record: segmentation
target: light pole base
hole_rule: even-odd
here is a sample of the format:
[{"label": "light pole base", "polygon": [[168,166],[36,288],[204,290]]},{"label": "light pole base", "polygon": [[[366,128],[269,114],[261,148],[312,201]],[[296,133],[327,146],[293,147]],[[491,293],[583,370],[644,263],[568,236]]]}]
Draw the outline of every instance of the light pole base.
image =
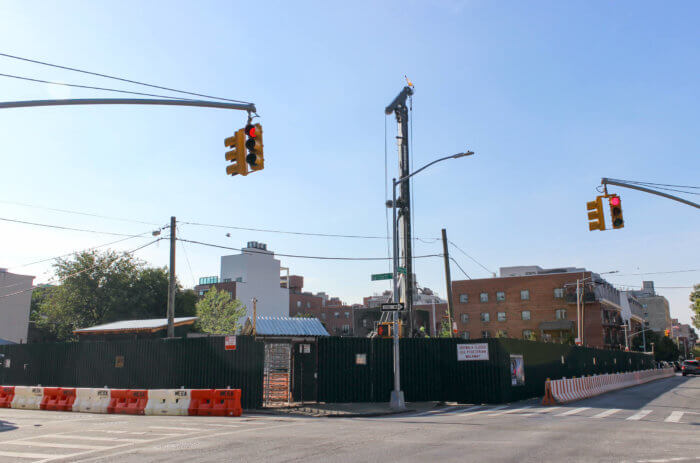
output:
[{"label": "light pole base", "polygon": [[390,407],[395,410],[405,410],[406,408],[403,391],[398,391],[392,390],[391,393],[390,403]]}]

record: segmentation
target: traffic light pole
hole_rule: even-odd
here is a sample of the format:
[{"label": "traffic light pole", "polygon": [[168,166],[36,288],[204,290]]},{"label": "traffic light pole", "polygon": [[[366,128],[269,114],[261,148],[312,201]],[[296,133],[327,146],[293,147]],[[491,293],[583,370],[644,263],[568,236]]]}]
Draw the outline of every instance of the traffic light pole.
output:
[{"label": "traffic light pole", "polygon": [[628,183],[626,181],[614,179],[602,178],[601,180],[601,184],[607,187],[607,185],[614,185],[618,186],[637,190],[671,199],[693,207],[700,208],[700,204],[695,203],[675,196],[660,192],[652,189],[639,186]]},{"label": "traffic light pole", "polygon": [[15,101],[13,102],[0,102],[0,109],[31,107],[60,106],[87,105],[156,105],[203,107],[223,109],[244,110],[249,112],[256,113],[256,108],[254,104],[250,103],[230,103],[199,100],[157,99],[125,98],[109,98],[103,99],[100,98],[96,99],[68,99],[46,100]]},{"label": "traffic light pole", "polygon": [[[400,388],[400,367],[399,322],[399,311],[393,311],[393,334],[394,372],[394,388],[391,393],[390,404],[391,408],[398,410],[406,409],[405,404],[404,395]],[[393,256],[392,265],[393,302],[397,304],[400,300],[398,274],[398,240],[397,238],[398,230],[396,200],[396,188],[397,184],[396,179],[392,179],[392,231]]]},{"label": "traffic light pole", "polygon": [[174,326],[175,292],[176,288],[175,279],[175,264],[176,242],[176,217],[172,216],[170,223],[170,255],[169,278],[168,296],[167,305],[167,338],[174,338]]}]

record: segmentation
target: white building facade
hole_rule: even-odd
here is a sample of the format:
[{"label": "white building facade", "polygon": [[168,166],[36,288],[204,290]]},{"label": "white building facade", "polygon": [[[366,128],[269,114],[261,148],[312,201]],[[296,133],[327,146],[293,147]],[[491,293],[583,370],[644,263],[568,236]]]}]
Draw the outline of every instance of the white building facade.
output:
[{"label": "white building facade", "polygon": [[251,240],[239,255],[221,256],[220,282],[236,282],[236,297],[247,309],[248,316],[252,317],[253,313],[252,298],[257,299],[257,316],[289,317],[289,289],[281,287],[281,268],[280,261],[274,258],[274,253],[267,250],[267,245]]},{"label": "white building facade", "polygon": [[27,341],[32,291],[34,276],[14,274],[7,271],[8,270],[0,267],[0,339],[17,343],[26,343]]}]

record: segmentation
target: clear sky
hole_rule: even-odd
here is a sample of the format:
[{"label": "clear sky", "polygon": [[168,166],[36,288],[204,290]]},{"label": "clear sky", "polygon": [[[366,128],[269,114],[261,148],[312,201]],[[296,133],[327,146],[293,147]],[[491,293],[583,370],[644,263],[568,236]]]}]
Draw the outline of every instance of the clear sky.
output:
[{"label": "clear sky", "polygon": [[[121,76],[164,86],[255,102],[264,128],[266,169],[244,178],[226,176],[223,139],[245,124],[245,112],[165,107],[85,107],[0,110],[0,217],[122,233],[147,233],[155,226],[62,213],[10,204],[16,202],[165,224],[173,214],[183,221],[319,233],[386,235],[384,150],[387,146],[389,176],[397,174],[396,123],[382,111],[405,84],[404,74],[414,82],[412,157],[416,168],[444,154],[472,149],[477,155],[440,164],[414,178],[415,221],[416,255],[441,253],[440,228],[446,228],[450,239],[490,270],[512,265],[579,266],[598,272],[618,270],[608,281],[639,288],[643,279],[653,280],[670,302],[672,315],[689,323],[689,287],[700,281],[700,217],[697,210],[668,200],[619,188],[627,227],[617,231],[588,232],[586,207],[602,177],[684,185],[699,185],[700,55],[699,3],[695,2],[595,1],[452,1],[424,2],[176,2],[0,2],[0,52]],[[47,281],[52,274],[49,264],[19,267],[26,263],[113,241],[120,237],[48,229],[0,222],[0,266]],[[326,238],[208,228],[182,224],[182,237],[236,247],[257,239],[279,253],[333,256],[386,256],[386,240]],[[351,262],[282,258],[282,265],[305,277],[306,290],[325,291],[350,303],[388,288],[387,282],[370,282],[370,274],[389,271],[389,262]],[[0,73],[154,93],[159,91],[0,57]],[[0,77],[0,100],[107,97],[115,94],[30,83]],[[201,276],[218,275],[220,250],[190,244],[179,248],[178,276],[187,287]],[[441,258],[417,259],[418,283],[446,294]],[[136,253],[154,265],[168,265],[168,245],[165,241]],[[472,278],[489,277],[489,273],[453,247],[453,257]],[[128,251],[148,241],[139,237],[113,246]],[[453,279],[466,278],[453,264]],[[695,272],[638,275],[681,270]]]}]

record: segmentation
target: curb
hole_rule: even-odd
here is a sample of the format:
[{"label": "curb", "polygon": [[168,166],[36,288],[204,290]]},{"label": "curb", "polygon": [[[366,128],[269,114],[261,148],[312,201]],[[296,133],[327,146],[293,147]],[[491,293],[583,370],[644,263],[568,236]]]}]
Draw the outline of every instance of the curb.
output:
[{"label": "curb", "polygon": [[398,411],[372,412],[362,413],[335,413],[333,412],[325,414],[319,414],[305,413],[290,411],[277,411],[266,409],[253,409],[251,410],[245,410],[246,414],[259,414],[275,416],[290,416],[316,418],[348,418],[371,417],[406,414],[406,413],[417,412],[413,409],[409,409]]}]

